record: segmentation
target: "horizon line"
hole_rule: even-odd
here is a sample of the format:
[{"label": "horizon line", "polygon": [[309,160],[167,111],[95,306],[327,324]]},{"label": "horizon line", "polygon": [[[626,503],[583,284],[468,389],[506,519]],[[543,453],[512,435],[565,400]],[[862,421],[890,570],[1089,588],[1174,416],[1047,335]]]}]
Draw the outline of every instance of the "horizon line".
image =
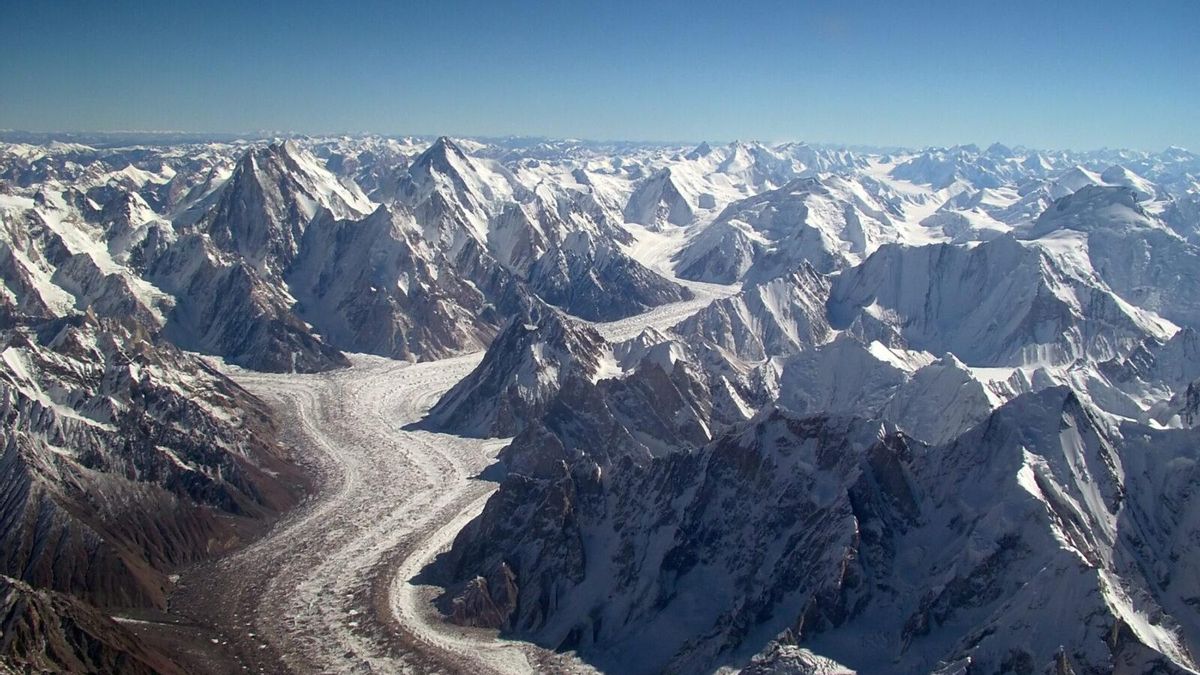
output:
[{"label": "horizon line", "polygon": [[43,136],[52,142],[55,136],[151,136],[179,136],[200,139],[240,141],[267,141],[276,138],[306,138],[316,140],[338,138],[411,138],[421,140],[443,138],[488,141],[520,140],[567,141],[594,144],[625,144],[668,147],[697,146],[701,144],[730,145],[736,143],[755,143],[770,146],[777,146],[792,143],[851,150],[858,149],[881,152],[946,150],[958,148],[974,147],[983,152],[997,144],[1010,149],[1052,153],[1056,152],[1085,153],[1130,151],[1151,154],[1159,154],[1172,150],[1192,151],[1184,145],[1169,144],[1159,150],[1127,146],[1104,146],[1087,148],[1043,147],[995,140],[985,145],[976,141],[941,144],[914,145],[792,139],[768,140],[752,138],[718,139],[672,139],[593,138],[578,136],[558,136],[534,134],[475,134],[356,131],[306,132],[290,130],[194,131],[162,129],[86,130],[34,130],[11,128],[0,128],[0,142],[13,143],[26,141],[10,141],[2,136],[11,135]]}]

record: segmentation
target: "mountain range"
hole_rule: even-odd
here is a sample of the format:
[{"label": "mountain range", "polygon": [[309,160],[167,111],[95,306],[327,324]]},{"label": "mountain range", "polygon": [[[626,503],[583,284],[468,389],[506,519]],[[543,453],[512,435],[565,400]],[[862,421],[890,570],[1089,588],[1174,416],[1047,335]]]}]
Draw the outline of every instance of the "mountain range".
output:
[{"label": "mountain range", "polygon": [[108,617],[131,608],[166,610],[180,570],[246,544],[317,489],[271,405],[236,383],[246,370],[307,377],[351,367],[360,354],[418,363],[481,353],[474,370],[436,398],[419,429],[458,437],[506,439],[491,470],[497,489],[424,573],[442,588],[436,604],[447,620],[565,652],[609,673],[699,672],[1183,673],[1200,671],[1200,503],[1194,498],[1200,435],[1200,156],[1184,150],[1077,152],[970,146],[875,152],[785,142],[673,145],[364,136],[90,146],[79,142],[0,143],[0,434],[0,602],[5,608],[0,658],[22,669],[181,673],[182,666]]}]

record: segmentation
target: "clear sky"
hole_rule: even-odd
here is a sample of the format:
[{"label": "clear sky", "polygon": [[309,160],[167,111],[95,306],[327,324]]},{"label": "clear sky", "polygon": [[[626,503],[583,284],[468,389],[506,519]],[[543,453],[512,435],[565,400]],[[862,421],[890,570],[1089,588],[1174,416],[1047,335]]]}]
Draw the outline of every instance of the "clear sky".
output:
[{"label": "clear sky", "polygon": [[597,0],[545,2],[352,2],[240,0],[231,2],[0,0],[0,128],[36,131],[174,130],[199,132],[290,131],[310,134],[363,132],[466,135],[524,135],[639,140],[759,139],[907,145],[1003,142],[1049,148],[1130,147],[1155,150],[1174,144],[1200,150],[1200,0],[1078,1],[981,0],[635,2]]}]

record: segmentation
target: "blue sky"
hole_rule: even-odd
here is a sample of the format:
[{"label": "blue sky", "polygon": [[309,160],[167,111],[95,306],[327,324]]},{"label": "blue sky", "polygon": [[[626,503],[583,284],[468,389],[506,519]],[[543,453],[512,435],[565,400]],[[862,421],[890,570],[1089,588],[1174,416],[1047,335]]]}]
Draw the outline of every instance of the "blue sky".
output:
[{"label": "blue sky", "polygon": [[1155,150],[1173,144],[1200,150],[1200,1],[1093,2],[990,0],[859,2],[327,2],[314,0],[187,3],[0,0],[5,43],[0,65],[0,127],[27,130],[171,130],[205,132],[269,130],[321,133],[364,132],[469,135],[527,135],[639,140],[755,139],[910,145],[1000,141],[1052,148],[1133,147]]}]

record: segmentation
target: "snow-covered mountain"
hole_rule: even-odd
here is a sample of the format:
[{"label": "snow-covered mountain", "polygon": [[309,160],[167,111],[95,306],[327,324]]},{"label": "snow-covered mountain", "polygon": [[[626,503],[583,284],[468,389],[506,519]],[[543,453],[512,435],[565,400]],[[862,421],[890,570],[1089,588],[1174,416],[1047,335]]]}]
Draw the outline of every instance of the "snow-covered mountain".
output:
[{"label": "snow-covered mountain", "polygon": [[730,204],[712,224],[700,232],[678,255],[678,271],[683,278],[727,284],[742,280],[767,280],[785,272],[799,261],[807,261],[820,271],[828,272],[856,262],[883,243],[896,240],[899,236],[886,207],[860,183],[836,175],[822,179],[811,177],[798,179],[782,187]]},{"label": "snow-covered mountain", "polygon": [[1089,275],[1067,267],[1039,248],[1026,246],[1009,236],[968,248],[943,244],[915,247],[892,245],[881,248],[861,265],[842,272],[832,286],[829,309],[833,324],[840,328],[854,327],[869,334],[884,331],[899,336],[906,346],[938,354],[952,353],[967,363],[980,366],[1061,365],[1083,357],[1103,361],[1125,353],[1146,337],[1169,335],[1161,320],[1117,299]]},{"label": "snow-covered mountain", "polygon": [[361,362],[353,353],[425,362],[487,350],[476,368],[443,394],[416,431],[511,439],[489,472],[501,485],[430,572],[446,589],[438,605],[453,622],[492,627],[617,672],[779,672],[1094,673],[1197,672],[1195,466],[1200,445],[1200,158],[1187,151],[1044,151],[998,144],[881,152],[785,143],[671,145],[535,139],[298,138],[168,144],[0,143],[0,392],[4,408],[0,601],[8,609],[2,657],[32,669],[168,671],[176,665],[103,617],[111,606],[163,607],[177,568],[241,543],[251,526],[295,504],[304,482],[279,442],[269,408],[221,374],[211,358],[253,370],[311,374]]},{"label": "snow-covered mountain", "polygon": [[1075,672],[1186,672],[1193,668],[1194,611],[1182,601],[1196,553],[1183,554],[1173,543],[1196,527],[1193,519],[1163,513],[1162,500],[1193,510],[1184,476],[1171,477],[1158,462],[1194,457],[1197,441],[1190,431],[1160,432],[1148,443],[1145,429],[1111,428],[1063,387],[1019,397],[949,443],[926,447],[877,423],[851,417],[803,416],[769,410],[697,451],[671,454],[642,465],[600,466],[569,458],[551,438],[517,439],[509,453],[537,455],[518,464],[484,514],[465,529],[443,561],[456,608],[487,598],[496,627],[549,647],[577,649],[602,668],[631,672],[692,671],[746,658],[746,650],[773,638],[799,644],[862,671],[958,672],[967,666],[995,673],[1018,661],[1040,673],[1065,660]]},{"label": "snow-covered mountain", "polygon": [[581,325],[560,316],[550,308],[541,308],[531,316],[512,319],[494,341],[483,360],[473,373],[448,392],[429,414],[433,424],[464,434],[486,436],[512,436],[522,430],[527,422],[544,414],[546,406],[559,392],[564,383],[576,379],[592,380],[604,374],[606,346],[601,336],[588,326]]},{"label": "snow-covered mountain", "polygon": [[350,351],[378,354],[400,359],[443,356],[484,347],[494,335],[495,313],[479,288],[460,275],[445,273],[453,267],[443,253],[424,244],[411,217],[382,206],[364,220],[336,219],[328,210],[308,225],[298,256],[289,268],[286,281],[296,300],[296,313],[313,326],[328,341]]},{"label": "snow-covered mountain", "polygon": [[[1177,202],[1130,169],[1086,169],[1082,157],[1032,154],[1001,147],[955,152],[946,184],[915,171],[927,158],[889,175],[876,162],[851,175],[820,175],[732,202],[708,224],[644,218],[662,235],[684,227],[675,271],[704,281],[743,282],[745,288],[672,327],[617,344],[589,341],[597,366],[546,368],[569,379],[535,387],[552,404],[499,415],[479,395],[483,417],[522,420],[498,435],[518,434],[500,455],[504,476],[499,491],[433,569],[446,589],[441,608],[458,623],[489,626],[553,649],[573,649],[600,668],[631,672],[693,672],[752,661],[747,673],[790,667],[917,672],[1193,672],[1196,616],[1166,570],[1197,555],[1170,553],[1193,509],[1162,461],[1191,467],[1200,397],[1187,312],[1191,246],[1158,216]],[[661,397],[660,409],[674,411],[675,434],[641,418],[622,417],[616,393],[633,386],[652,363],[693,383]],[[519,358],[491,382],[538,369]],[[684,160],[695,163],[716,150],[701,146]],[[705,422],[702,434],[679,435],[693,420]],[[655,173],[644,184],[657,190],[666,174]],[[434,411],[458,405],[451,394]],[[459,386],[474,388],[479,370]],[[500,362],[495,347],[484,362]]]},{"label": "snow-covered mountain", "polygon": [[805,260],[796,271],[747,288],[735,296],[717,300],[674,328],[675,332],[712,344],[739,359],[753,362],[764,360],[772,356],[785,356],[821,345],[833,335],[824,309],[830,293],[829,282]]},{"label": "snow-covered mountain", "polygon": [[205,232],[219,248],[238,255],[253,267],[287,266],[296,255],[304,228],[322,208],[341,218],[363,216],[372,210],[371,204],[356,185],[339,180],[311,155],[291,141],[284,142],[250,150],[238,162],[231,176],[218,193],[215,204],[196,225],[196,229]]},{"label": "snow-covered mountain", "polygon": [[1124,187],[1086,186],[1078,191],[1056,202],[1020,235],[1044,243],[1048,249],[1059,251],[1063,257],[1085,258],[1097,275],[1123,299],[1133,305],[1152,311],[1181,326],[1200,327],[1200,249],[1148,214],[1140,205],[1138,191]]},{"label": "snow-covered mountain", "polygon": [[510,170],[490,159],[469,157],[455,142],[442,136],[415,159],[397,185],[394,200],[411,208],[424,240],[444,249],[452,259],[467,245],[478,246],[527,283],[532,291],[548,302],[587,319],[622,318],[654,306],[689,297],[687,291],[631,259],[615,245],[630,238],[588,187],[558,186],[540,181],[532,186],[522,184]]}]

